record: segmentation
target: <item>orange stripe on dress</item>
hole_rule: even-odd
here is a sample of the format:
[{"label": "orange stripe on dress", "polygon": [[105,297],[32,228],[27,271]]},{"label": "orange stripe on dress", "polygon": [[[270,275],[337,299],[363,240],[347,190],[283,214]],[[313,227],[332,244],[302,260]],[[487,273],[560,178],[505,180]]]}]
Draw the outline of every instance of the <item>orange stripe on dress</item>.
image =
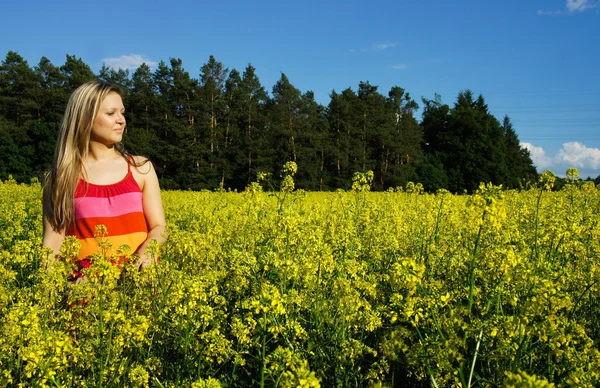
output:
[{"label": "orange stripe on dress", "polygon": [[[147,232],[139,232],[135,233],[131,233],[127,235],[119,236],[108,236],[103,238],[103,240],[112,243],[112,249],[105,253],[110,254],[116,254],[120,246],[126,244],[130,246],[132,251],[128,253],[133,253],[147,238]],[[99,240],[95,238],[80,239],[81,247],[78,257],[80,260],[96,253],[102,253],[102,249],[98,246]]]},{"label": "orange stripe on dress", "polygon": [[95,235],[97,225],[104,225],[107,229],[107,236],[113,236],[124,235],[133,232],[147,232],[148,230],[144,214],[140,212],[135,212],[113,217],[95,217],[76,220],[74,225],[73,234],[79,239],[93,238]]}]

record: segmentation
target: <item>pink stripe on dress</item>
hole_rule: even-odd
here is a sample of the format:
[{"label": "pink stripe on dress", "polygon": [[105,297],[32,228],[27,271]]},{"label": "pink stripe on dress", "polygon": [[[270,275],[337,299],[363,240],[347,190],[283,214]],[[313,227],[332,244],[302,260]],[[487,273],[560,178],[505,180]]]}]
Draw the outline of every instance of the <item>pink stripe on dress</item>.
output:
[{"label": "pink stripe on dress", "polygon": [[97,197],[90,197],[76,198],[74,199],[76,209],[75,216],[76,220],[83,218],[106,217],[114,217],[133,212],[143,212],[142,197],[142,192],[132,192],[107,198]]}]

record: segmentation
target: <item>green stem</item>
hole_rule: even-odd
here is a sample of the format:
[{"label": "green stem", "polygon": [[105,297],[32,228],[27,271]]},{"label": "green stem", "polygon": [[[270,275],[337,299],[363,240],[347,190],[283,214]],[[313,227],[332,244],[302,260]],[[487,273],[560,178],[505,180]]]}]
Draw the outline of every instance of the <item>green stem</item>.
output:
[{"label": "green stem", "polygon": [[[103,327],[104,329],[103,320],[103,294],[101,289],[99,292],[99,308],[100,312],[99,317],[99,343],[102,344],[103,342]],[[104,364],[102,359],[103,351],[100,351],[101,356],[100,363],[100,367],[99,376],[100,374],[99,383],[99,387],[103,387],[104,371]]]},{"label": "green stem", "polygon": [[480,332],[478,341],[476,347],[474,356],[472,362],[471,369],[468,382],[467,388],[470,388],[475,366],[477,356],[483,334],[483,327]]},{"label": "green stem", "polygon": [[543,190],[540,190],[540,193],[537,200],[536,210],[535,217],[535,226],[534,243],[532,249],[532,260],[533,258],[537,259],[538,257],[538,252],[537,243],[538,239],[539,217],[539,213],[541,201]]},{"label": "green stem", "polygon": [[469,315],[471,314],[473,302],[474,294],[474,288],[475,270],[477,254],[478,254],[479,244],[485,219],[486,213],[485,209],[482,215],[482,222],[480,226],[478,231],[472,256],[469,266],[469,294],[468,311]]},{"label": "green stem", "polygon": [[266,367],[265,362],[266,356],[265,358],[266,348],[266,338],[267,326],[266,311],[263,311],[263,333],[261,355],[261,377],[260,388],[264,388],[265,384],[265,371]]},{"label": "green stem", "polygon": [[436,223],[434,232],[433,237],[435,237],[435,241],[438,242],[439,240],[439,226],[442,213],[443,206],[444,200],[444,196],[442,196],[440,203],[440,205],[438,209],[438,213],[436,219]]}]

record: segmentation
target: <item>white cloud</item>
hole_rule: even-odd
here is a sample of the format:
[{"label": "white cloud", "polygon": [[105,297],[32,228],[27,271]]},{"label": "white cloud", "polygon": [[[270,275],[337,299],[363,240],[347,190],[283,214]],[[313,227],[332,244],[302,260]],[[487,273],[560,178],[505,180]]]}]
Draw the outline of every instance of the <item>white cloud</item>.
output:
[{"label": "white cloud", "polygon": [[565,13],[562,11],[550,11],[538,10],[537,13],[539,15],[547,16],[560,15]]},{"label": "white cloud", "polygon": [[545,16],[562,15],[570,13],[582,12],[587,10],[596,8],[600,8],[600,0],[566,0],[565,10],[548,11],[546,10],[538,10],[536,14]]},{"label": "white cloud", "polygon": [[521,144],[522,147],[527,149],[530,153],[532,161],[538,170],[542,170],[546,169],[551,166],[553,161],[551,157],[548,157],[542,147],[538,147],[526,142]]},{"label": "white cloud", "polygon": [[563,148],[558,152],[555,158],[556,162],[566,166],[587,169],[596,170],[600,169],[600,149],[596,148],[590,148],[578,142],[563,143]]},{"label": "white cloud", "polygon": [[404,70],[408,67],[407,64],[398,64],[396,65],[392,65],[391,68],[395,70]]},{"label": "white cloud", "polygon": [[[398,46],[400,44],[397,42],[384,42],[386,43],[382,43],[374,44],[368,48],[363,48],[359,50],[362,52],[375,51],[386,50],[386,49]],[[348,51],[350,52],[356,52],[357,50],[353,48]]]},{"label": "white cloud", "polygon": [[389,42],[385,43],[382,43],[374,45],[373,48],[377,50],[384,50],[389,48],[398,46],[398,43],[396,42]]},{"label": "white cloud", "polygon": [[597,1],[587,0],[567,0],[566,5],[567,10],[570,12],[581,12],[587,9],[595,8],[599,5]]},{"label": "white cloud", "polygon": [[138,68],[142,63],[146,63],[148,66],[152,67],[157,65],[157,62],[152,61],[139,54],[131,54],[127,55],[123,55],[119,57],[113,58],[104,58],[103,61],[106,65],[115,69],[122,68],[120,69],[129,70]]},{"label": "white cloud", "polygon": [[551,170],[560,176],[564,176],[566,169],[573,167],[579,169],[582,177],[587,176],[596,176],[600,175],[600,149],[588,147],[578,142],[569,142],[563,144],[561,148],[554,157],[548,156],[542,147],[535,146],[530,143],[521,143],[522,147],[528,149],[533,162],[539,172],[547,169]]},{"label": "white cloud", "polygon": [[427,63],[442,63],[451,61],[452,59],[448,57],[439,57],[437,58],[432,58],[428,60],[427,59]]}]

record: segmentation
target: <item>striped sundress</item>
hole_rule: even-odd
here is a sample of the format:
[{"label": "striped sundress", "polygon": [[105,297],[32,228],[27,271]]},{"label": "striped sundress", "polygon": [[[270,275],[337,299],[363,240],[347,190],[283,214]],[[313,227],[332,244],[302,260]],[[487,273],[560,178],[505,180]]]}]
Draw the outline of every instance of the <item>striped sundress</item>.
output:
[{"label": "striped sundress", "polygon": [[127,174],[120,182],[107,185],[99,185],[90,183],[80,178],[77,186],[74,199],[75,213],[75,223],[65,231],[67,235],[74,235],[81,242],[81,248],[78,257],[80,261],[80,267],[89,267],[89,257],[95,253],[102,253],[99,243],[99,239],[95,236],[97,225],[105,225],[108,234],[102,240],[112,243],[112,250],[106,253],[116,255],[120,246],[126,244],[132,248],[131,253],[135,252],[146,239],[148,234],[148,230],[144,214],[142,200],[142,191],[134,178],[129,163]]}]

